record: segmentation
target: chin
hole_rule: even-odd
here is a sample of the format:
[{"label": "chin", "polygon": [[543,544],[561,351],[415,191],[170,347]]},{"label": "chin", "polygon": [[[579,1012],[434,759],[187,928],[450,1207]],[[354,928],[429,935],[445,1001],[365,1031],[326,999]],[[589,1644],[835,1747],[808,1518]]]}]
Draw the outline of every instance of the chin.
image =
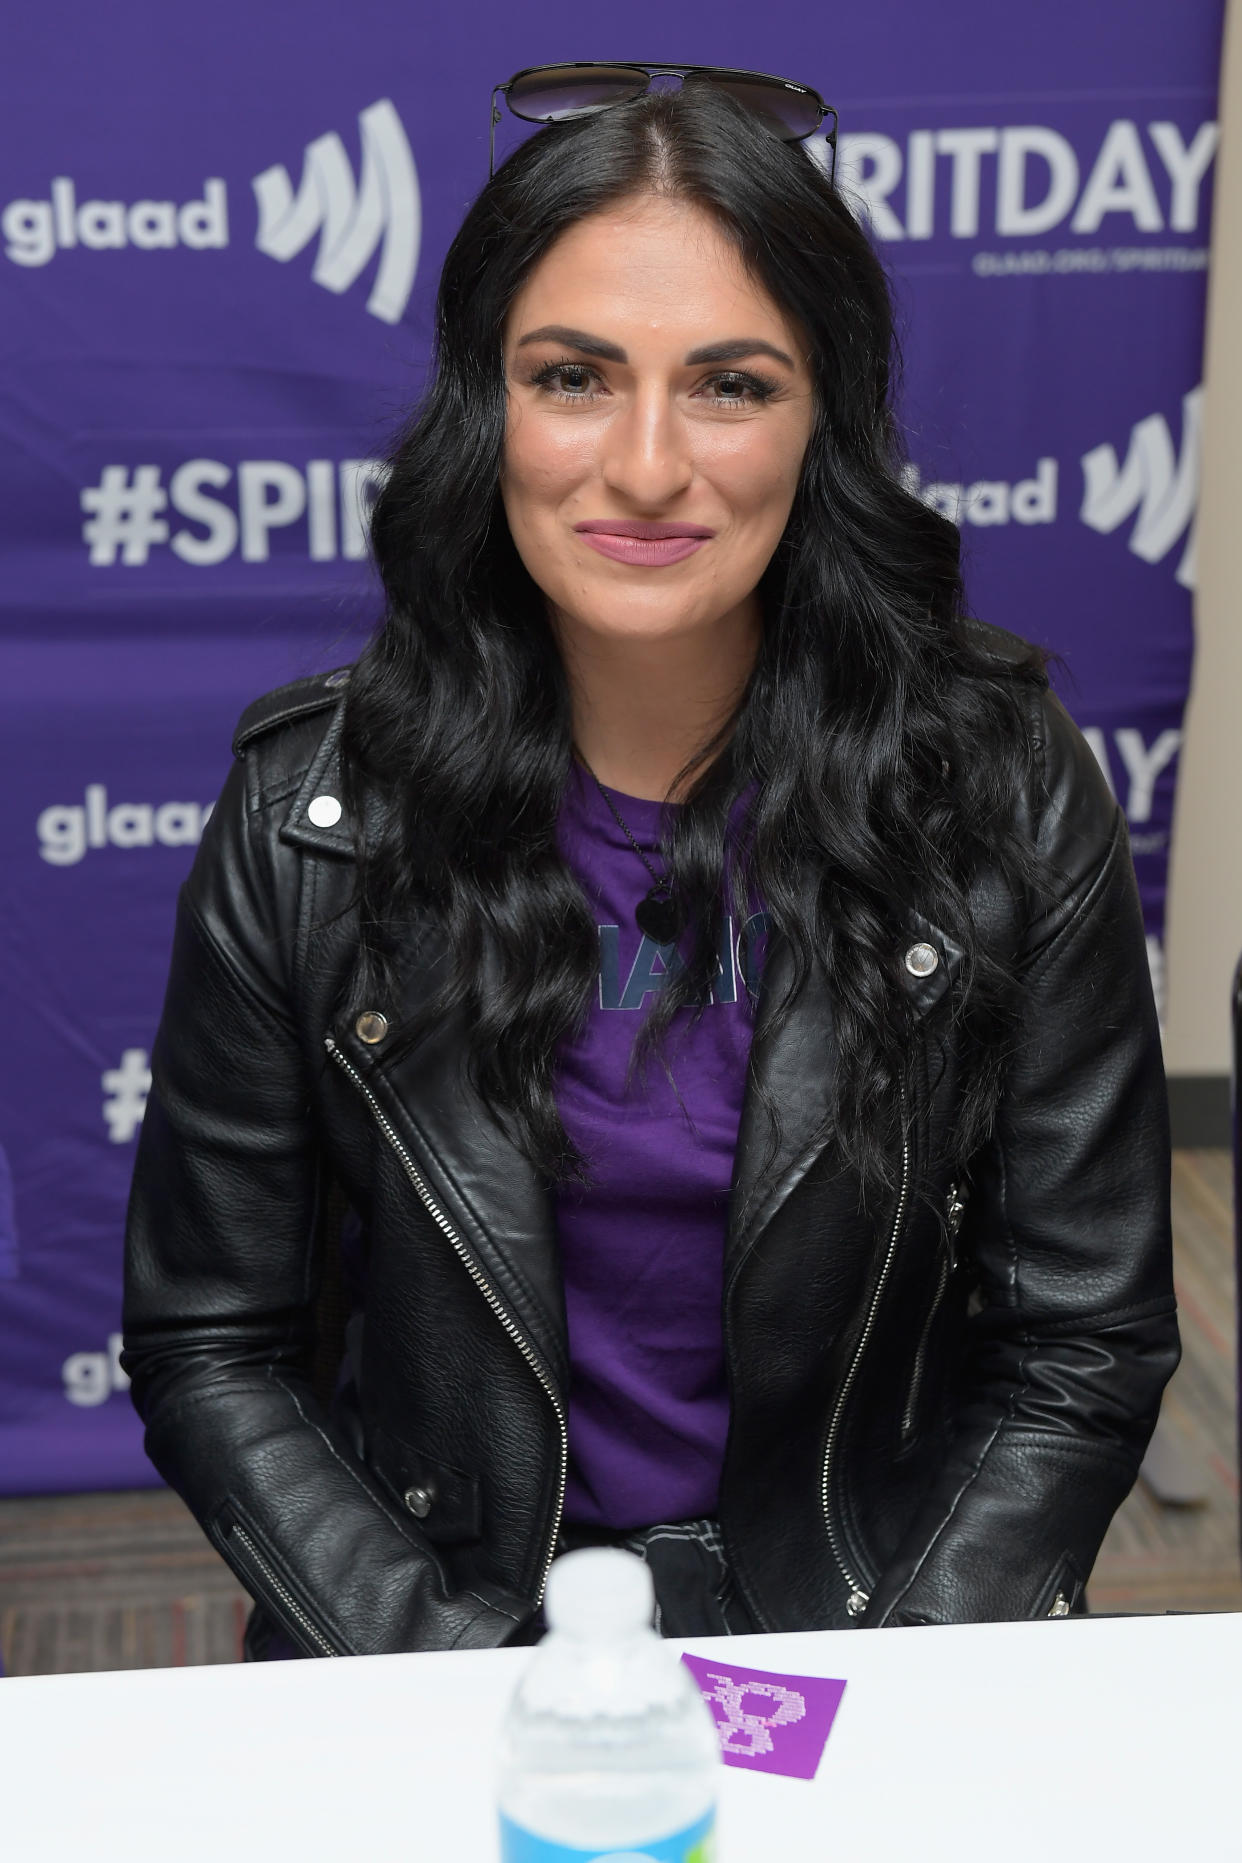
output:
[{"label": "chin", "polygon": [[632,641],[667,639],[672,640],[712,626],[729,608],[722,610],[716,602],[706,603],[687,595],[676,599],[618,601],[611,590],[612,599],[589,600],[567,611],[566,619],[572,628],[601,638]]},{"label": "chin", "polygon": [[622,615],[598,616],[579,624],[583,630],[598,639],[635,642],[677,641],[711,625],[711,617],[681,613],[671,614],[631,613]]}]

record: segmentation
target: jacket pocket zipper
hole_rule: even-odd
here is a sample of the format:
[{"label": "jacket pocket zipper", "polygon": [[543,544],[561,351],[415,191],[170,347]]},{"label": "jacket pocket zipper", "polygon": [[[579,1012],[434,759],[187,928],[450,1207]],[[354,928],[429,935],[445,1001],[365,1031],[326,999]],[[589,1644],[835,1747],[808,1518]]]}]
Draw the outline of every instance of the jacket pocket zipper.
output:
[{"label": "jacket pocket zipper", "polygon": [[[825,1444],[821,1483],[821,1503],[830,1545],[838,1568],[850,1589],[846,1610],[851,1618],[861,1617],[869,1601],[869,1593],[848,1564],[831,1508],[830,1491],[832,1465],[846,1406],[874,1327],[878,1311],[899,1242],[909,1195],[910,1145],[908,1126],[903,1125],[901,1182],[899,1196],[882,1267],[871,1299],[863,1329],[834,1407]],[[903,1121],[906,1106],[903,1098]]]},{"label": "jacket pocket zipper", "polygon": [[277,1575],[270,1563],[259,1551],[251,1535],[242,1527],[234,1522],[229,1528],[227,1537],[230,1544],[235,1543],[241,1548],[244,1556],[243,1563],[248,1563],[267,1589],[276,1599],[321,1656],[334,1657],[341,1654],[312,1621]]},{"label": "jacket pocket zipper", "polygon": [[380,1130],[395,1153],[425,1209],[448,1241],[506,1332],[530,1366],[549,1399],[557,1419],[560,1441],[558,1486],[553,1525],[544,1554],[542,1569],[534,1602],[540,1605],[558,1540],[565,1499],[568,1459],[568,1418],[558,1390],[535,1351],[526,1340],[429,1189],[406,1146],[387,1117],[374,1094],[331,1036],[326,1036],[324,1044],[329,1055],[365,1099]]},{"label": "jacket pocket zipper", "polygon": [[955,1238],[960,1228],[966,1205],[966,1188],[955,1183],[949,1187],[945,1200],[946,1221],[944,1243],[941,1250],[935,1292],[921,1331],[912,1369],[910,1384],[900,1426],[903,1444],[913,1436],[916,1410],[923,1379],[932,1330],[950,1278],[956,1266]]}]

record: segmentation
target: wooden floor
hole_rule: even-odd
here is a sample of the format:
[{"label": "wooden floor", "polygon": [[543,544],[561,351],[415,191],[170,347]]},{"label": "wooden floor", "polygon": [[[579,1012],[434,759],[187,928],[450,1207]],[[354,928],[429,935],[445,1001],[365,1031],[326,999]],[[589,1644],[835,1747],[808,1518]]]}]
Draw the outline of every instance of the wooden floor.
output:
[{"label": "wooden floor", "polygon": [[[166,1490],[0,1501],[0,1654],[7,1674],[25,1674],[238,1661],[247,1601],[178,1499]],[[1178,1288],[1185,1356],[1166,1398],[1159,1439],[1164,1481],[1202,1493],[1194,1504],[1161,1505],[1141,1481],[1114,1521],[1092,1578],[1089,1603],[1096,1612],[1242,1610],[1238,1549],[1238,1487],[1235,1433],[1234,1293],[1229,1157],[1224,1151],[1179,1152],[1174,1166],[1174,1220]]]},{"label": "wooden floor", "polygon": [[1235,1295],[1232,1230],[1231,1161],[1227,1151],[1177,1152],[1174,1162],[1173,1197],[1176,1278],[1184,1358],[1166,1393],[1159,1433],[1163,1447],[1177,1455],[1204,1498],[1197,1506],[1161,1507],[1141,1480],[1115,1519],[1102,1548],[1088,1592],[1092,1610],[1132,1612],[1242,1610],[1242,1576],[1239,1571],[1238,1462],[1236,1442]]},{"label": "wooden floor", "polygon": [[7,1675],[22,1675],[108,1669],[176,1666],[239,1660],[248,1601],[181,1502],[170,1490],[159,1489],[120,1494],[87,1494],[0,1501],[0,1659]]}]

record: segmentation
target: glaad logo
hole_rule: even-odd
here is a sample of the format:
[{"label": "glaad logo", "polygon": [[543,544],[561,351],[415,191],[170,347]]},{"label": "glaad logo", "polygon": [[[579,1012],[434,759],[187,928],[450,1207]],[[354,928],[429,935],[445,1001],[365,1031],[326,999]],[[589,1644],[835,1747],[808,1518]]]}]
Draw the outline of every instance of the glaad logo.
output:
[{"label": "glaad logo", "polygon": [[[354,284],[379,250],[379,260],[366,308],[381,320],[396,324],[406,309],[416,273],[421,240],[421,199],[413,152],[393,102],[383,98],[358,114],[362,177],[357,181],[342,138],[333,131],[307,144],[297,191],[284,165],[275,164],[252,179],[258,211],[257,249],[285,263],[319,237],[311,278],[326,289],[342,294]],[[11,263],[27,268],[45,267],[60,252],[134,248],[149,251],[173,248],[216,249],[230,246],[230,206],[226,181],[219,176],[205,179],[201,197],[182,201],[148,198],[130,201],[78,197],[92,188],[63,174],[49,181],[47,198],[17,198],[0,207],[0,250]]]},{"label": "glaad logo", "polygon": [[191,802],[170,802],[159,805],[122,803],[110,806],[105,785],[89,784],[82,805],[55,805],[41,811],[36,824],[40,855],[49,865],[66,866],[79,863],[89,849],[149,847],[156,844],[172,847],[197,845],[214,805],[201,805]]},{"label": "glaad logo", "polygon": [[1037,461],[1033,477],[1016,481],[980,480],[968,484],[936,481],[923,483],[918,465],[909,462],[903,469],[901,477],[907,490],[954,523],[984,526],[1004,525],[1013,522],[1021,525],[1050,524],[1056,521],[1059,467],[1055,457],[1042,457]]},{"label": "glaad logo", "polygon": [[1176,572],[1176,580],[1189,590],[1195,586],[1195,520],[1199,479],[1202,388],[1196,388],[1183,398],[1181,452],[1176,454],[1170,428],[1162,415],[1152,415],[1133,426],[1124,466],[1110,443],[1097,446],[1083,456],[1084,495],[1080,514],[1083,522],[1102,534],[1113,531],[1138,512],[1129,540],[1129,550],[1150,564],[1162,560],[1190,528],[1190,534]]},{"label": "glaad logo", "polygon": [[182,246],[198,250],[228,246],[227,186],[222,178],[206,179],[202,198],[178,204],[171,200],[144,199],[130,204],[114,200],[91,199],[78,203],[74,179],[62,176],[52,180],[49,200],[17,199],[8,203],[0,217],[7,259],[23,267],[38,267],[48,264],[58,251],[81,247],[92,251],[135,247],[146,251]]},{"label": "glaad logo", "polygon": [[392,324],[404,313],[415,278],[421,237],[421,203],[414,156],[393,103],[385,98],[362,111],[358,118],[362,153],[361,182],[358,186],[341,137],[331,131],[306,146],[301,181],[296,194],[285,166],[273,165],[252,181],[260,215],[255,245],[269,256],[285,263],[301,252],[318,232],[319,245],[312,273],[313,281],[338,294],[352,286],[382,241],[382,254],[367,304],[368,312]]},{"label": "glaad logo", "polygon": [[[1175,579],[1187,589],[1195,587],[1195,523],[1199,483],[1202,387],[1184,396],[1180,451],[1176,449],[1167,420],[1157,413],[1133,425],[1124,464],[1110,443],[1098,445],[1082,455],[1083,493],[1078,515],[1084,524],[1100,533],[1111,533],[1134,516],[1128,549],[1147,563],[1159,563],[1189,531]],[[924,481],[919,464],[907,462],[901,474],[906,490],[959,526],[1040,525],[1057,521],[1062,468],[1053,456],[1038,458],[1032,476],[1015,482],[979,479],[971,483]]]}]

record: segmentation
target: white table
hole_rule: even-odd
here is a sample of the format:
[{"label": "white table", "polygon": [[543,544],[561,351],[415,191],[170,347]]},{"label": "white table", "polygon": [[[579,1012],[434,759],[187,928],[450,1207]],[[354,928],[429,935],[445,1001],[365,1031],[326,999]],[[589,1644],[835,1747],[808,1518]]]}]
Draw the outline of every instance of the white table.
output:
[{"label": "white table", "polygon": [[[1157,1863],[1208,1863],[1242,1858],[1238,1768],[1242,1715],[1242,1614],[737,1638],[726,1644],[734,1662],[772,1670],[845,1677],[849,1684],[817,1778],[811,1782],[723,1770],[720,1863]],[[407,1863],[495,1863],[490,1756],[506,1698],[529,1652],[496,1651],[0,1680],[0,1853],[19,1863]],[[721,1642],[697,1641],[686,1648],[719,1655]]]}]

